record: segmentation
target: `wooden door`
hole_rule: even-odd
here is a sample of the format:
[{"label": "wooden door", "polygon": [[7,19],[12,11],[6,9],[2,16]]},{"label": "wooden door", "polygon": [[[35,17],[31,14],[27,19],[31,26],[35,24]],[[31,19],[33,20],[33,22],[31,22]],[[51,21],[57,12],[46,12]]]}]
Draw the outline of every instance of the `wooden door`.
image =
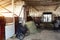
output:
[{"label": "wooden door", "polygon": [[5,40],[5,20],[3,16],[0,16],[0,40]]},{"label": "wooden door", "polygon": [[17,17],[19,16],[15,17],[15,35],[17,31],[17,26],[19,22],[19,17]]}]

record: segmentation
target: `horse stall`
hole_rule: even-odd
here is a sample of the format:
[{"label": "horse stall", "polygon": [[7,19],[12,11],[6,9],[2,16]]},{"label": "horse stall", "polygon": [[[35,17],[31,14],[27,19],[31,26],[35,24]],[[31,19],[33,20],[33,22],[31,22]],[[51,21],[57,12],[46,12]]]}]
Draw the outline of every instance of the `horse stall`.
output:
[{"label": "horse stall", "polygon": [[6,14],[1,14],[0,19],[0,40],[6,40],[14,35],[15,32],[13,19],[13,14],[9,13],[10,14],[4,13]]}]

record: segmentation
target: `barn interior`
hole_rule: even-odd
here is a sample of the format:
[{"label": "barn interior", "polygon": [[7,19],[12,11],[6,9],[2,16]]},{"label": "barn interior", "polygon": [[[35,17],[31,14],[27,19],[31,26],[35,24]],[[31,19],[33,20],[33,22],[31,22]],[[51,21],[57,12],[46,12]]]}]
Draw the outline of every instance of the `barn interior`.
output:
[{"label": "barn interior", "polygon": [[0,40],[60,40],[60,0],[0,0]]}]

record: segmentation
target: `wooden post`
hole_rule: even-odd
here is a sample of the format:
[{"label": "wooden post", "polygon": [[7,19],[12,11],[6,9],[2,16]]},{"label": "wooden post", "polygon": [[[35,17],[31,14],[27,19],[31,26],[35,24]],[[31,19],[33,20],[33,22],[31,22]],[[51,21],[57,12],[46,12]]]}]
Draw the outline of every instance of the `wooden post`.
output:
[{"label": "wooden post", "polygon": [[29,14],[29,6],[25,5],[24,8],[24,13],[25,21],[27,21],[27,18]]}]

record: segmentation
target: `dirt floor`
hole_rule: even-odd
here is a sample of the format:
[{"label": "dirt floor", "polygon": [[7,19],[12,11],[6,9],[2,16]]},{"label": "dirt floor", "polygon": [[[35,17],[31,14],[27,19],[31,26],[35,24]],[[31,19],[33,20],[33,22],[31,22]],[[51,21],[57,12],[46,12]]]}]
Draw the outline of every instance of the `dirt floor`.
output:
[{"label": "dirt floor", "polygon": [[[51,30],[42,30],[41,32],[33,34],[29,34],[31,35],[25,37],[23,40],[60,40],[60,32],[55,31],[55,32]],[[12,39],[7,39],[10,40],[20,40],[16,38],[10,38]]]}]

